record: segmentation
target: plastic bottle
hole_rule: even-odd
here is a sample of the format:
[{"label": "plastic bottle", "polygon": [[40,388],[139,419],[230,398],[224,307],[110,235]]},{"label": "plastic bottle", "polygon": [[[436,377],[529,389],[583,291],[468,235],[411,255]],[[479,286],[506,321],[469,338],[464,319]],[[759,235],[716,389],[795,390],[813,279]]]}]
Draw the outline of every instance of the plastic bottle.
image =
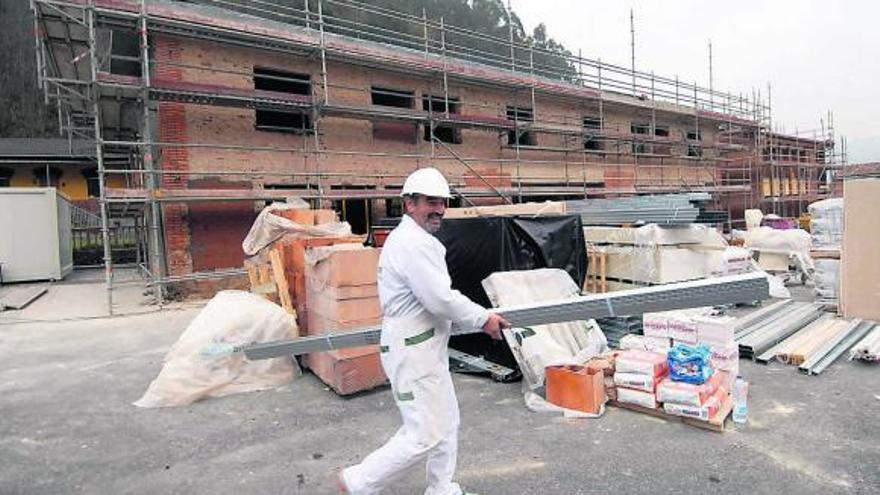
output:
[{"label": "plastic bottle", "polygon": [[733,421],[738,424],[743,425],[747,423],[748,415],[748,403],[747,403],[749,383],[738,376],[734,385],[733,396],[734,401],[733,416]]}]

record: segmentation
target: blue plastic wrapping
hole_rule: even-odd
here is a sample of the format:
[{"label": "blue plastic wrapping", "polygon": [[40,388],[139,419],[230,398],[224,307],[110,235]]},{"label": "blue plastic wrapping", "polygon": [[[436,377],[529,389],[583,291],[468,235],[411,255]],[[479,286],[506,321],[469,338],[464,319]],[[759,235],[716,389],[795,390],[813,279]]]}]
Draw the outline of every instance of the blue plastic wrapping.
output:
[{"label": "blue plastic wrapping", "polygon": [[675,381],[697,384],[703,384],[713,375],[714,371],[711,366],[711,351],[709,347],[705,345],[693,345],[677,344],[668,351],[667,356],[670,378]]}]

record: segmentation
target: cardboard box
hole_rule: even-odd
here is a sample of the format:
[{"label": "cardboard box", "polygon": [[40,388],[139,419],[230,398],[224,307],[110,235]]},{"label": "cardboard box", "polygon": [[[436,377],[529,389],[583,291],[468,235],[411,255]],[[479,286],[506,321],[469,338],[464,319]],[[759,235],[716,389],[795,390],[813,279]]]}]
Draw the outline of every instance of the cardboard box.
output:
[{"label": "cardboard box", "polygon": [[315,250],[328,250],[320,254],[324,257],[308,268],[306,273],[307,277],[333,287],[369,285],[375,285],[377,281],[379,251],[373,248],[363,247],[348,249],[339,249],[339,245],[323,248],[315,248]]},{"label": "cardboard box", "polygon": [[698,340],[697,326],[693,319],[685,315],[676,315],[669,318],[668,329],[670,338],[674,339],[676,341],[691,344],[696,344]]},{"label": "cardboard box", "polygon": [[606,399],[605,395],[603,374],[597,370],[591,370],[584,366],[568,365],[564,366],[550,366],[545,369],[546,399],[553,404],[565,408],[595,414],[599,412]]},{"label": "cardboard box", "polygon": [[308,354],[305,362],[314,374],[337,393],[341,395],[347,395],[377,387],[385,384],[387,380],[381,364],[380,355],[377,345]]}]

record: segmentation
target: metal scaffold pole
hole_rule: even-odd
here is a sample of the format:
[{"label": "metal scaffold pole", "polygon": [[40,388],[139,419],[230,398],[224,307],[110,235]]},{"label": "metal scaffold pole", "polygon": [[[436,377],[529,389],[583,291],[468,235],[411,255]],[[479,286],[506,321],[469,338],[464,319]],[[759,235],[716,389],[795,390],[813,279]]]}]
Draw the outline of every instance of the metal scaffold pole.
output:
[{"label": "metal scaffold pole", "polygon": [[[155,173],[155,164],[152,144],[152,125],[150,115],[150,93],[151,79],[149,57],[149,41],[147,27],[147,19],[146,0],[142,0],[139,32],[141,56],[142,101],[143,109],[142,137],[144,144],[142,148],[143,167],[145,171],[146,187],[150,191],[148,231],[150,275],[153,280],[161,280],[165,278],[164,248],[162,240],[161,221],[161,206],[154,200],[155,194],[159,187],[160,181]],[[164,287],[163,283],[157,283],[154,288],[156,300],[160,306],[164,304]]]},{"label": "metal scaffold pole", "polygon": [[89,3],[87,11],[87,18],[88,38],[90,62],[90,94],[93,114],[94,136],[96,151],[97,168],[99,185],[99,199],[101,218],[101,229],[103,248],[103,256],[108,314],[113,316],[113,266],[111,245],[109,231],[106,195],[106,182],[104,162],[100,100],[100,89],[97,83],[97,75],[99,62],[97,52],[97,42],[95,28],[95,9],[94,0]]}]

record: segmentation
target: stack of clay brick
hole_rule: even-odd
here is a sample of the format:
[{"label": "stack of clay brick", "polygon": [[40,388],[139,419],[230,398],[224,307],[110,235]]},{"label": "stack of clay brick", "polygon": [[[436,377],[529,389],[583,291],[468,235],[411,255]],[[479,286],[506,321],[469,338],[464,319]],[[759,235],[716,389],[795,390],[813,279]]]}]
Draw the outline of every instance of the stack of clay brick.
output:
[{"label": "stack of clay brick", "polygon": [[[381,324],[381,311],[378,295],[377,282],[378,250],[355,243],[308,248],[305,257],[305,270],[307,334],[312,335],[323,335],[328,333],[377,326]],[[345,395],[373,388],[387,382],[382,369],[377,345],[371,345],[309,354],[304,362],[318,377],[339,394]]]}]

